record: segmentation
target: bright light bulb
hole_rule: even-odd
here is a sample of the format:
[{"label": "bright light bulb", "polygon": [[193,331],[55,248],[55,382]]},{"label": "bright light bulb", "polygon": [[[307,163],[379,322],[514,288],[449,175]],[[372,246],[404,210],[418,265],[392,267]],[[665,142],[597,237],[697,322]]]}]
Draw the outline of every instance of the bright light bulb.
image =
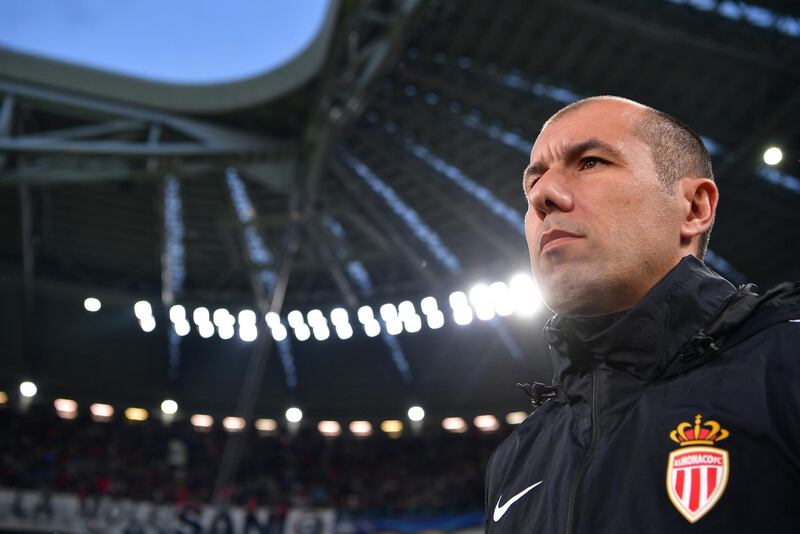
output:
[{"label": "bright light bulb", "polygon": [[306,324],[302,324],[297,327],[294,330],[295,337],[300,341],[305,341],[309,339],[311,335],[311,330]]},{"label": "bright light bulb", "polygon": [[213,417],[209,415],[203,414],[195,414],[191,416],[190,421],[192,425],[197,428],[205,429],[209,428],[213,426]]},{"label": "bright light bulb", "polygon": [[385,323],[386,327],[386,332],[393,336],[398,335],[402,332],[403,328],[403,324],[400,320],[396,318],[397,319],[390,320]]},{"label": "bright light bulb", "polygon": [[197,328],[199,334],[202,338],[207,339],[213,336],[214,332],[214,325],[210,321],[199,324],[198,329]]},{"label": "bright light bulb", "polygon": [[768,148],[763,155],[763,161],[768,165],[774,166],[778,164],[782,161],[783,155],[781,149],[773,146]]},{"label": "bright light bulb", "polygon": [[518,274],[512,278],[509,285],[516,312],[522,315],[531,315],[541,306],[541,296],[535,283],[530,276],[523,274]]},{"label": "bright light bulb", "polygon": [[197,326],[210,322],[210,317],[209,310],[204,307],[197,307],[193,312],[193,320]]},{"label": "bright light bulb", "polygon": [[280,317],[277,313],[270,311],[265,314],[265,320],[267,324],[270,328],[274,328],[275,326],[280,324]]},{"label": "bright light bulb", "polygon": [[407,300],[400,303],[398,307],[398,314],[401,320],[405,322],[412,317],[416,315],[415,309],[413,303]]},{"label": "bright light bulb", "polygon": [[322,435],[329,436],[338,436],[341,432],[341,425],[336,421],[324,420],[319,422],[317,426],[318,430]]},{"label": "bright light bulb", "polygon": [[140,326],[144,332],[148,333],[153,331],[156,326],[156,322],[153,316],[151,315],[145,317],[140,320]]},{"label": "bright light bulb", "polygon": [[335,330],[338,337],[343,340],[346,340],[351,338],[353,334],[353,329],[349,323],[343,323],[335,326]]},{"label": "bright light bulb", "polygon": [[474,418],[473,422],[476,427],[483,431],[488,432],[498,430],[500,427],[499,421],[497,419],[494,415],[479,415]]},{"label": "bright light bulb", "polygon": [[240,323],[239,330],[239,336],[241,340],[246,342],[250,342],[254,341],[257,337],[258,333],[258,329],[254,323]]},{"label": "bright light bulb", "polygon": [[177,402],[171,399],[165,399],[161,404],[161,410],[163,414],[170,415],[174,415],[178,410],[178,406]]},{"label": "bright light bulb", "polygon": [[288,336],[288,332],[285,326],[281,324],[277,324],[274,328],[271,329],[271,333],[274,340],[279,341],[283,341]]},{"label": "bright light bulb", "polygon": [[190,323],[184,319],[175,323],[174,327],[176,334],[182,337],[188,335],[190,331]]},{"label": "bright light bulb", "polygon": [[307,314],[307,319],[308,323],[312,328],[316,325],[321,324],[326,324],[327,322],[322,312],[318,309],[311,309]]},{"label": "bright light bulb", "polygon": [[371,435],[373,431],[372,424],[367,421],[352,421],[349,425],[350,432],[357,436],[367,436]]},{"label": "bright light bulb", "polygon": [[323,341],[328,339],[330,335],[330,330],[326,324],[320,324],[313,327],[312,331],[315,338],[319,341]]},{"label": "bright light bulb", "polygon": [[302,312],[297,310],[293,310],[288,313],[287,318],[288,323],[291,327],[296,329],[301,325],[305,325],[305,323]]},{"label": "bright light bulb", "polygon": [[240,325],[255,325],[256,321],[256,315],[254,311],[247,309],[240,311],[237,318]]},{"label": "bright light bulb", "polygon": [[37,390],[36,385],[32,382],[28,382],[26,381],[19,385],[19,391],[22,396],[29,399],[35,395]]},{"label": "bright light bulb", "polygon": [[393,305],[395,304],[387,303],[382,305],[379,309],[379,313],[382,319],[386,322],[390,321],[398,317],[398,313],[397,308]]},{"label": "bright light bulb", "polygon": [[410,420],[416,422],[422,421],[425,416],[425,412],[423,408],[419,406],[412,406],[408,411],[407,415]]},{"label": "bright light bulb", "polygon": [[348,323],[349,319],[347,311],[343,308],[334,308],[330,313],[331,322],[335,325],[343,323]]},{"label": "bright light bulb", "polygon": [[221,339],[226,340],[231,339],[235,335],[235,331],[233,325],[227,323],[218,326],[218,334]]},{"label": "bright light bulb", "polygon": [[89,297],[84,300],[84,307],[87,311],[92,312],[98,312],[101,308],[101,303],[99,299],[93,297]]},{"label": "bright light bulb", "polygon": [[448,417],[442,420],[442,428],[450,432],[460,433],[466,432],[467,428],[466,423],[463,418],[459,417]]},{"label": "bright light bulb", "polygon": [[380,328],[380,323],[374,319],[364,324],[364,330],[365,334],[369,337],[375,337],[380,334],[381,329]]},{"label": "bright light bulb", "polygon": [[298,423],[302,420],[303,416],[302,412],[299,408],[295,407],[291,407],[285,411],[285,417],[289,422],[294,423]]},{"label": "bright light bulb", "polygon": [[429,315],[438,311],[438,304],[435,298],[431,296],[429,296],[422,299],[420,306],[422,311],[425,315]]},{"label": "bright light bulb", "polygon": [[471,323],[473,319],[473,313],[470,307],[460,307],[454,310],[453,315],[454,320],[457,324],[462,326],[467,325]]},{"label": "bright light bulb", "polygon": [[428,327],[432,329],[436,329],[441,328],[444,324],[444,314],[440,311],[437,310],[435,313],[432,313],[427,316]]},{"label": "bright light bulb", "polygon": [[366,305],[359,308],[357,314],[358,318],[361,323],[366,325],[368,322],[374,319],[374,313],[371,307]]},{"label": "bright light bulb", "polygon": [[501,282],[494,282],[489,287],[497,315],[502,316],[508,316],[512,314],[514,310],[514,304],[507,287],[505,283]]},{"label": "bright light bulb", "polygon": [[246,423],[244,419],[240,417],[234,417],[230,416],[223,419],[222,424],[225,429],[230,432],[237,432],[242,431],[246,427]]},{"label": "bright light bulb", "polygon": [[218,327],[229,324],[234,320],[232,316],[228,310],[224,308],[219,308],[221,309],[216,309],[213,313],[213,320],[214,324]]},{"label": "bright light bulb", "polygon": [[186,312],[185,308],[181,305],[174,305],[170,307],[169,316],[171,321],[176,324],[182,321],[186,321]]},{"label": "bright light bulb", "polygon": [[463,308],[468,307],[468,300],[466,294],[460,291],[452,292],[449,298],[449,302],[452,308],[455,310],[459,308]]},{"label": "bright light bulb", "polygon": [[134,304],[134,313],[137,319],[141,321],[148,317],[152,317],[152,308],[149,302],[145,301],[139,301]]},{"label": "bright light bulb", "polygon": [[415,333],[420,331],[422,325],[421,318],[416,314],[410,318],[404,323],[404,327],[407,332],[411,333]]},{"label": "bright light bulb", "polygon": [[506,415],[506,422],[511,425],[517,425],[521,423],[528,417],[528,413],[521,411],[511,412]]}]

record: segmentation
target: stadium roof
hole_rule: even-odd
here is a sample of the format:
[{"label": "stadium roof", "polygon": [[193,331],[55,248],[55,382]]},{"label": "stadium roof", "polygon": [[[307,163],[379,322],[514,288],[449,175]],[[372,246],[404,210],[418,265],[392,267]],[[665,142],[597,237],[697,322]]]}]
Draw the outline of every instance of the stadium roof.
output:
[{"label": "stadium roof", "polygon": [[[414,401],[441,415],[465,415],[525,408],[525,398],[513,388],[516,381],[550,381],[547,351],[539,333],[546,313],[455,325],[448,295],[481,282],[505,281],[528,268],[520,222],[524,206],[518,180],[537,129],[552,112],[581,96],[618,93],[680,117],[703,135],[713,155],[721,202],[708,264],[737,282],[747,279],[767,286],[799,275],[792,243],[800,239],[800,185],[796,125],[800,119],[798,8],[790,3],[706,1],[511,1],[491,6],[476,0],[463,2],[343,2],[330,13],[330,38],[318,37],[322,61],[305,77],[280,76],[281,91],[254,81],[185,94],[147,88],[125,91],[122,79],[44,60],[17,63],[14,51],[0,54],[0,150],[5,194],[0,195],[0,269],[4,298],[1,306],[2,388],[33,376],[43,393],[85,400],[142,404],[173,396],[186,410],[233,413],[257,343],[201,337],[193,322],[188,336],[177,338],[163,303],[182,303],[190,315],[196,307],[256,310],[261,341],[269,336],[262,311],[279,303],[289,342],[277,343],[263,367],[255,411],[273,417],[294,401],[313,417],[398,417]],[[359,306],[411,301],[421,318],[421,298],[433,294],[447,319],[443,328],[368,338],[356,317]],[[330,339],[299,341],[288,323],[288,311],[316,309],[327,315]],[[337,307],[347,308],[354,334],[338,340],[328,312]],[[156,330],[144,333],[132,312],[139,299],[152,304]],[[791,156],[777,167],[764,166],[761,153],[772,144]],[[97,313],[85,312],[82,301],[92,295],[104,303]]]}]

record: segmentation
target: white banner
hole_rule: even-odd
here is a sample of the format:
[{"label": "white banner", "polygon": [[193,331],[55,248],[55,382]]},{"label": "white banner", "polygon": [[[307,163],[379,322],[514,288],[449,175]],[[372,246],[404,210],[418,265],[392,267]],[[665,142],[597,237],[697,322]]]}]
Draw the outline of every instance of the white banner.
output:
[{"label": "white banner", "polygon": [[[260,508],[250,512],[241,507],[188,506],[160,505],[147,502],[105,497],[88,497],[82,500],[73,494],[46,494],[41,492],[0,489],[0,529],[19,529],[81,534],[97,533],[112,534],[188,534],[211,533],[240,534],[268,534],[270,530],[270,516],[267,508]],[[336,517],[335,511],[330,509],[310,510],[291,509],[288,514],[282,530],[283,534],[334,534]]]}]

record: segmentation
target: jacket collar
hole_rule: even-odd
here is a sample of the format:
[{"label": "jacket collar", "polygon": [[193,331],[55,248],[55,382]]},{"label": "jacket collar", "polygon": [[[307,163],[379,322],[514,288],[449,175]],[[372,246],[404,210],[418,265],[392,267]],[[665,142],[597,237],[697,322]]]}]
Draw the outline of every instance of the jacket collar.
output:
[{"label": "jacket collar", "polygon": [[683,346],[720,312],[727,301],[736,291],[733,285],[706,267],[704,263],[693,256],[686,256],[660,281],[649,291],[639,304],[626,311],[610,315],[589,317],[555,316],[545,326],[544,335],[550,344],[555,372],[554,384],[562,384],[567,375],[585,370],[598,363],[628,373],[640,381],[649,382],[663,375],[680,353]]}]

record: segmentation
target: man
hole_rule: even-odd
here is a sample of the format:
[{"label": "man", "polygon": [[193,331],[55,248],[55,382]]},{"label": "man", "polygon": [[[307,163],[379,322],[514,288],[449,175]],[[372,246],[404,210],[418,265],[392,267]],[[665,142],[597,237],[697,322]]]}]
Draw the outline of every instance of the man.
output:
[{"label": "man", "polygon": [[785,284],[759,295],[754,285],[736,288],[702,264],[718,201],[709,155],[700,138],[678,120],[646,106],[618,97],[597,97],[574,103],[547,120],[534,145],[522,185],[529,204],[525,222],[532,269],[546,303],[557,314],[544,328],[556,371],[553,386],[526,386],[537,408],[499,448],[489,462],[486,487],[487,533],[800,532],[800,321],[800,284]]}]

